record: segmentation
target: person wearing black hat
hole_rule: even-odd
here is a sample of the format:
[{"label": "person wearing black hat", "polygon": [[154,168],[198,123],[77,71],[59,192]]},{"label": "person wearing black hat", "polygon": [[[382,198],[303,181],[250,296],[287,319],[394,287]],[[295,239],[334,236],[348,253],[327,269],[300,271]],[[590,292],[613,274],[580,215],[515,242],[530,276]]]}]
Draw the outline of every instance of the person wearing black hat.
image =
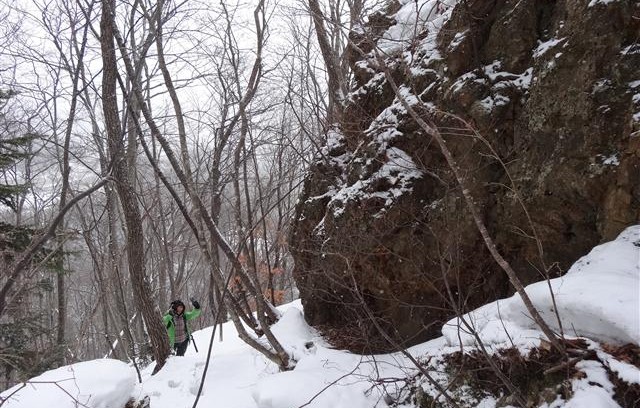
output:
[{"label": "person wearing black hat", "polygon": [[183,356],[187,348],[191,334],[188,326],[187,321],[197,318],[201,314],[200,303],[194,299],[191,299],[194,309],[185,312],[185,304],[180,300],[175,300],[171,303],[171,307],[162,318],[166,327],[171,348],[174,348],[177,356]]}]

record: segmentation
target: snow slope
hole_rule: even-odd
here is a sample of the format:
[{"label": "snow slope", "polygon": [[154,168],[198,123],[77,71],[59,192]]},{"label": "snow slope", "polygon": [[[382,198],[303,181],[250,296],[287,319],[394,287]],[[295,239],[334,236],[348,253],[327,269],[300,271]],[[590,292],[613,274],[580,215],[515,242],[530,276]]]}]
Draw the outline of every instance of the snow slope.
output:
[{"label": "snow slope", "polygon": [[[300,302],[296,302],[280,307],[284,317],[274,326],[274,332],[297,361],[295,370],[279,373],[277,367],[238,339],[235,328],[225,323],[223,343],[216,339],[199,407],[235,408],[282,408],[303,407],[360,408],[387,407],[386,397],[397,398],[406,379],[418,372],[402,354],[361,356],[330,348],[303,319]],[[558,328],[549,288],[554,290],[557,309],[567,335],[589,337],[588,341],[603,363],[591,360],[579,362],[576,366],[586,374],[572,381],[573,396],[567,401],[558,399],[553,404],[540,407],[619,407],[612,397],[614,387],[606,376],[605,365],[627,382],[640,384],[640,371],[636,366],[615,359],[600,348],[597,341],[640,344],[640,225],[626,229],[615,241],[598,246],[577,262],[564,277],[527,286],[527,291],[548,322]],[[151,366],[144,370],[142,384],[137,384],[134,370],[123,362],[105,359],[80,363],[47,372],[23,386],[17,386],[0,394],[5,401],[1,408],[33,408],[47,406],[62,408],[79,406],[93,408],[121,408],[130,397],[139,400],[149,395],[152,408],[192,408],[205,365],[206,351],[212,328],[194,333],[200,352],[190,347],[185,357],[172,357],[158,375],[150,376]],[[474,346],[475,338],[469,335],[463,321],[476,328],[481,339],[492,349],[513,344],[523,349],[536,345],[543,336],[532,324],[518,295],[483,306],[459,319],[453,319],[443,329],[444,336],[408,350],[415,357],[437,361],[442,355]],[[495,407],[495,399],[487,397],[469,406]],[[432,376],[445,380],[433,365]],[[436,393],[425,386],[425,391]]]},{"label": "snow slope", "polygon": [[[560,318],[564,333],[570,336],[581,336],[613,344],[640,343],[640,226],[634,226],[623,231],[616,240],[597,246],[587,255],[578,260],[563,277],[530,284],[526,290],[532,301],[547,323],[556,331],[560,331],[556,310]],[[513,297],[488,304],[458,319],[453,319],[444,326],[443,333],[451,345],[472,345],[476,340],[470,334],[464,320],[477,330],[484,343],[509,343],[507,332],[530,338],[535,343],[538,338],[537,330],[520,297],[517,293]],[[550,295],[550,288],[553,290],[555,301]]]},{"label": "snow slope", "polygon": [[24,407],[34,408],[47,406],[54,408],[72,408],[81,407],[102,408],[123,407],[136,387],[135,373],[127,364],[117,360],[109,359],[101,359],[74,364],[46,372],[32,379],[26,384],[18,385],[0,394],[3,399],[11,397],[1,406],[11,408]]}]

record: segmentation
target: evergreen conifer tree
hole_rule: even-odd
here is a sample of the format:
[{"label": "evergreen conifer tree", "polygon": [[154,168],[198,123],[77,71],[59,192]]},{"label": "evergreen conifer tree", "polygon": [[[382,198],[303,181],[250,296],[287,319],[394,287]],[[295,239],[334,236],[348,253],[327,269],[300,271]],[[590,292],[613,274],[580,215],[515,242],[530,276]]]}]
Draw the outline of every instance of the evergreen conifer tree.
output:
[{"label": "evergreen conifer tree", "polygon": [[9,102],[16,94],[13,90],[0,90],[0,203],[16,211],[16,196],[26,188],[26,184],[16,183],[9,182],[5,172],[18,161],[27,156],[27,147],[36,136],[31,133],[24,133],[20,132],[19,126],[13,121],[7,118],[6,112]]}]

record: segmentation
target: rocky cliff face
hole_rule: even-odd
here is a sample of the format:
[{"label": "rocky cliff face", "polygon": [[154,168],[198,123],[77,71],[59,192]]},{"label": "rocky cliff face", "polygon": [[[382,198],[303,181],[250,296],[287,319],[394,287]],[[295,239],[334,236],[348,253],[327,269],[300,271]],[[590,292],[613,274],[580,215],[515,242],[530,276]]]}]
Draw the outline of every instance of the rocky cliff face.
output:
[{"label": "rocky cliff face", "polygon": [[383,58],[401,94],[428,121],[438,126],[460,166],[493,238],[525,283],[562,273],[571,263],[601,241],[613,238],[625,227],[640,220],[640,2],[628,0],[477,0],[444,2],[429,0],[417,3],[392,4],[387,13],[370,17],[372,35],[354,37],[366,54],[353,64],[356,79],[341,121],[327,136],[327,143],[308,176],[290,242],[296,262],[295,274],[308,321],[328,331],[337,328],[352,349],[374,351],[391,347],[380,329],[405,345],[422,341],[438,333],[441,325],[459,309],[465,310],[511,292],[508,281],[488,254],[462,200],[459,189],[436,144],[412,120],[389,85],[379,63]]}]

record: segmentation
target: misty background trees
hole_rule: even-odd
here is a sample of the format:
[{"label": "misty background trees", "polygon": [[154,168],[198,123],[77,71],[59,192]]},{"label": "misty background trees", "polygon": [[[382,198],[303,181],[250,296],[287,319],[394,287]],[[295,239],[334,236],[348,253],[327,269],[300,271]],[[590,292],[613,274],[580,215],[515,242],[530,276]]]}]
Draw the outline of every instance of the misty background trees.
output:
[{"label": "misty background trees", "polygon": [[[169,349],[160,318],[172,299],[197,297],[205,309],[196,329],[232,318],[244,339],[284,367],[288,358],[269,331],[269,325],[278,318],[271,306],[297,298],[286,238],[294,207],[309,160],[316,154],[327,125],[327,116],[344,92],[349,73],[345,65],[325,71],[324,61],[338,61],[346,50],[345,30],[359,17],[363,6],[336,2],[325,5],[310,2],[317,16],[314,20],[304,2],[240,4],[220,2],[41,0],[0,3],[0,173],[2,272],[0,276],[0,383],[3,389],[22,379],[63,364],[106,356],[138,363],[155,359],[161,365]],[[313,25],[321,28],[322,53],[318,47]],[[271,345],[265,346],[254,339],[265,334]]]}]

